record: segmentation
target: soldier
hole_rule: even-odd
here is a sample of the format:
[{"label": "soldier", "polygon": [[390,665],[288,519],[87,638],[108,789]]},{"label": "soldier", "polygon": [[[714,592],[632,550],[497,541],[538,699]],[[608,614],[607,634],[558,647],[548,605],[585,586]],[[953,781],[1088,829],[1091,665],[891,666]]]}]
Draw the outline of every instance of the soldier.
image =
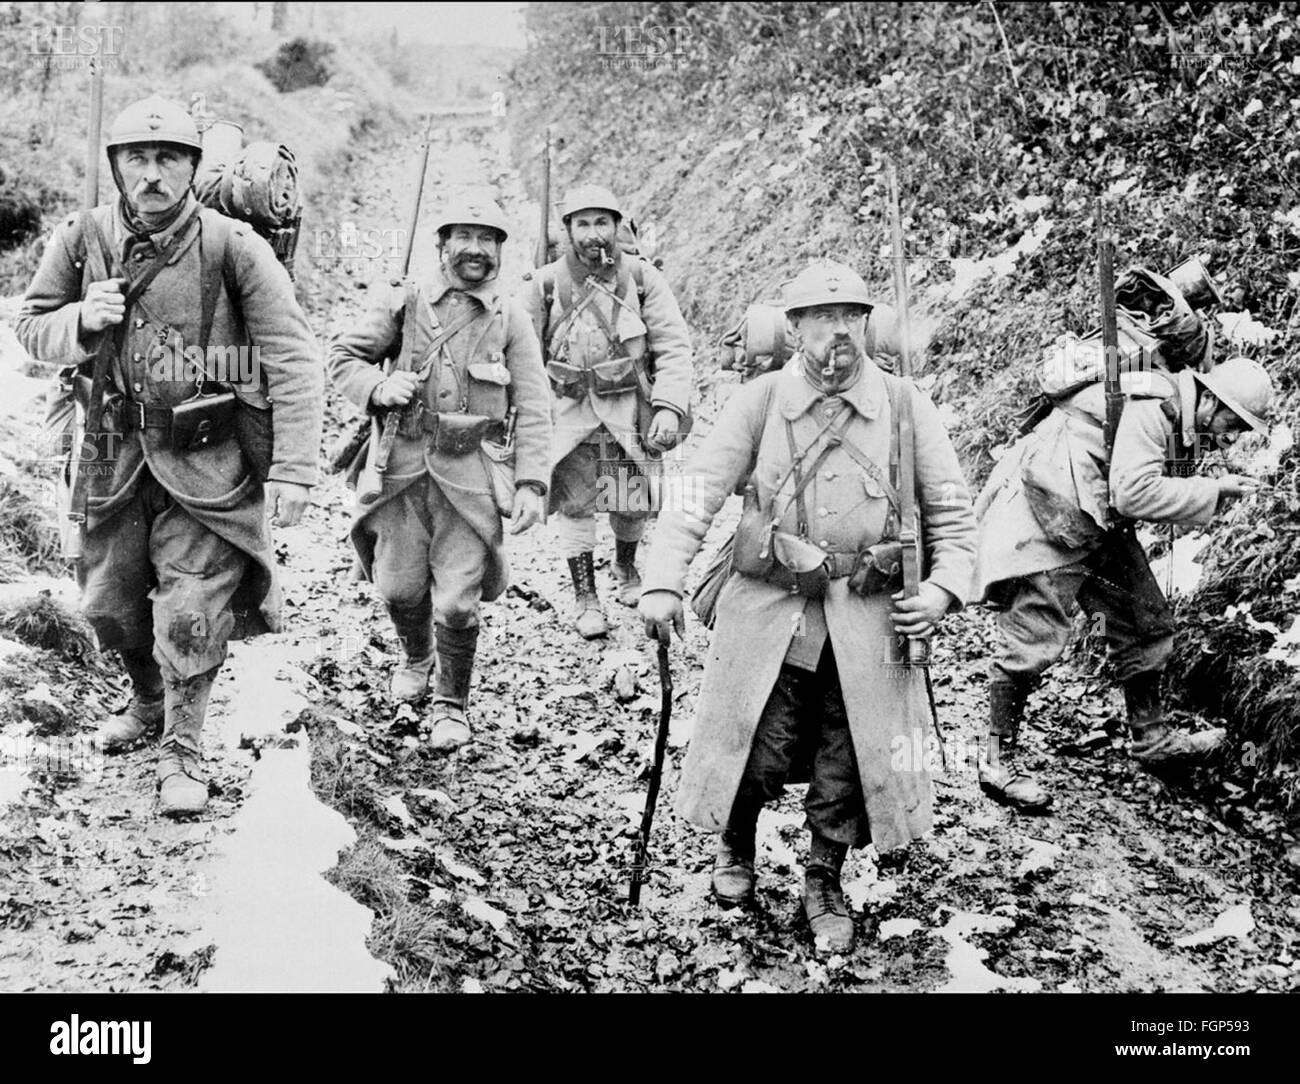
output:
[{"label": "soldier", "polygon": [[982,788],[993,797],[1024,812],[1044,812],[1052,796],[1010,756],[1029,694],[1067,645],[1076,606],[1102,618],[1111,666],[1124,688],[1132,755],[1146,767],[1189,761],[1214,751],[1225,736],[1220,728],[1192,735],[1172,728],[1163,720],[1160,680],[1173,643],[1173,615],[1135,535],[1134,521],[1203,525],[1257,485],[1252,479],[1231,473],[1218,478],[1186,476],[1204,451],[1229,446],[1247,429],[1264,432],[1274,390],[1267,372],[1247,358],[1231,358],[1206,373],[1132,373],[1121,377],[1126,397],[1107,471],[1102,427],[1105,415],[1104,385],[1089,385],[1066,400],[1000,459],[978,500],[979,542],[972,596],[997,608],[1002,648],[990,665],[988,736],[978,769]]},{"label": "soldier", "polygon": [[[501,516],[510,515],[513,535],[544,519],[550,460],[551,400],[534,333],[523,306],[502,294],[496,282],[508,226],[501,208],[485,198],[452,204],[437,220],[439,268],[424,285],[397,280],[357,326],[333,337],[328,364],[332,382],[350,401],[380,418],[395,435],[377,494],[364,493],[364,471],[351,535],[364,571],[386,603],[407,658],[390,683],[393,697],[414,702],[424,696],[436,661],[436,684],[429,739],[433,750],[447,753],[464,745],[471,736],[466,710],[478,635],[480,600],[494,600],[505,590],[508,575]],[[507,493],[497,492],[483,441],[501,443],[515,418],[516,473]],[[372,438],[367,469],[374,470],[384,442]],[[387,372],[378,366],[392,357],[398,360]]]},{"label": "soldier", "polygon": [[[882,855],[923,834],[931,825],[931,790],[925,766],[906,755],[921,742],[928,711],[922,672],[901,664],[898,636],[928,636],[948,611],[960,607],[969,582],[975,530],[970,498],[953,448],[934,405],[911,384],[874,366],[866,350],[866,322],[873,303],[861,278],[851,268],[830,261],[805,268],[786,288],[784,305],[800,349],[786,366],[737,388],[683,474],[695,487],[690,501],[666,503],[650,552],[640,610],[651,636],[683,628],[682,592],[687,570],[720,506],[740,480],[752,474],[759,520],[778,527],[763,546],[804,570],[824,566],[829,580],[818,585],[775,564],[765,576],[738,570],[723,588],[676,808],[687,820],[722,834],[712,877],[713,893],[725,907],[753,898],[756,823],[760,809],[811,763],[811,781],[805,805],[811,842],[802,902],[814,936],[839,952],[851,949],[855,932],[839,882],[847,847],[873,842]],[[929,571],[916,596],[904,600],[897,568],[900,509],[896,421],[914,417],[915,481]],[[744,518],[734,543],[735,565],[755,549]],[[814,560],[794,561],[800,549]]]},{"label": "soldier", "polygon": [[[190,187],[202,150],[195,124],[181,105],[153,96],[126,107],[113,122],[106,148],[120,199],[68,220],[54,233],[24,300],[16,331],[33,357],[74,362],[83,408],[88,405],[96,364],[107,369],[101,458],[86,470],[86,512],[76,569],[87,616],[102,648],[119,651],[133,687],[131,705],[99,730],[104,750],[119,751],[161,725],[160,806],[164,814],[199,813],[209,797],[201,768],[200,733],[211,688],[231,636],[281,628],[267,508],[286,526],[299,522],[317,478],[324,387],[319,351],[284,268],[251,228],[198,205]],[[213,379],[214,357],[227,360],[229,348],[248,349],[250,364],[237,367],[248,383],[220,384]],[[264,495],[259,455],[244,437],[270,421],[273,443]]]},{"label": "soldier", "polygon": [[[692,351],[687,327],[663,274],[647,262],[623,252],[617,241],[623,213],[613,193],[596,185],[581,185],[567,192],[560,212],[570,243],[568,253],[529,276],[537,281],[528,299],[555,395],[556,461],[551,480],[550,510],[555,513],[560,547],[569,564],[577,602],[575,626],[587,640],[607,635],[608,625],[599,603],[594,574],[595,522],[601,462],[618,462],[625,480],[641,469],[646,459],[673,448],[681,438],[680,424],[688,409],[692,378]],[[627,499],[608,509],[616,542],[613,572],[620,603],[635,606],[642,587],[635,556],[650,513],[647,500]],[[654,409],[647,432],[638,434],[638,406]]]}]

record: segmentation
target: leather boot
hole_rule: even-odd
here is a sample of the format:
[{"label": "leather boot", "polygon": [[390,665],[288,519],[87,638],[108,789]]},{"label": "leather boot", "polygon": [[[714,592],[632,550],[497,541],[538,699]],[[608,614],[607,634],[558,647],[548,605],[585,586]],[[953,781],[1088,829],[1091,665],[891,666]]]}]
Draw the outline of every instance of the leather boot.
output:
[{"label": "leather boot", "polygon": [[438,661],[429,742],[433,752],[449,753],[463,746],[470,740],[471,734],[466,712],[479,630],[477,625],[465,628],[452,628],[438,623],[436,631]]},{"label": "leather boot", "polygon": [[638,541],[624,541],[615,539],[615,560],[612,570],[613,577],[617,585],[617,599],[623,605],[633,607],[638,604],[641,592],[642,584],[635,562],[638,546]]},{"label": "leather boot", "polygon": [[842,954],[850,952],[854,947],[855,927],[840,885],[840,873],[847,850],[847,845],[830,841],[813,831],[805,876],[803,894],[803,906],[817,949]]},{"label": "leather boot", "polygon": [[165,816],[201,813],[208,801],[208,788],[201,767],[201,731],[212,686],[218,671],[218,667],[192,678],[182,679],[169,674],[165,683],[165,718],[157,771],[160,785],[160,810]]},{"label": "leather boot", "polygon": [[120,655],[131,682],[133,691],[132,699],[126,710],[109,718],[98,729],[98,740],[101,750],[106,753],[120,752],[146,736],[155,736],[161,729],[164,719],[163,682],[160,667],[148,649],[120,651]]},{"label": "leather boot", "polygon": [[1165,722],[1160,691],[1162,671],[1149,671],[1128,677],[1123,683],[1128,721],[1132,736],[1131,755],[1145,767],[1155,767],[1185,763],[1204,758],[1218,749],[1227,736],[1224,728],[1212,728],[1202,732],[1190,733],[1172,728]]},{"label": "leather boot", "polygon": [[600,607],[595,582],[593,553],[588,551],[567,560],[572,577],[577,605],[576,610],[575,625],[582,638],[593,639],[606,636],[609,630],[605,617]]},{"label": "leather boot", "polygon": [[726,830],[721,834],[715,858],[711,881],[713,894],[721,906],[728,908],[752,902],[755,886],[754,860],[756,845],[756,826],[759,807],[738,799],[733,806]]},{"label": "leather boot", "polygon": [[1022,812],[1033,813],[1047,812],[1053,797],[1027,773],[1019,771],[1010,763],[1010,746],[1015,745],[1030,688],[1028,683],[999,677],[991,680],[989,686],[989,718],[987,744],[978,764],[978,777],[982,789],[993,798]]},{"label": "leather boot", "polygon": [[390,602],[387,607],[405,654],[405,664],[393,672],[390,683],[390,694],[395,699],[413,702],[420,700],[426,694],[430,673],[436,658],[432,643],[432,600],[427,597],[422,602],[410,607]]}]

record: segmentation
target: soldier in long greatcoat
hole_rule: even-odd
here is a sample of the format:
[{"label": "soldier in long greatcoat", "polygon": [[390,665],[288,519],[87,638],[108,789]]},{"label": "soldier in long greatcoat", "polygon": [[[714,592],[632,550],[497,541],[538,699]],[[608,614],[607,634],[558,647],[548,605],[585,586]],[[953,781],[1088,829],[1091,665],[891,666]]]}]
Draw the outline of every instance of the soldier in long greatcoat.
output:
[{"label": "soldier in long greatcoat", "polygon": [[[853,944],[853,925],[838,880],[846,849],[872,842],[882,854],[900,847],[930,829],[932,797],[925,752],[933,747],[923,672],[905,664],[898,638],[930,635],[946,613],[961,606],[969,586],[975,527],[970,497],[952,446],[934,404],[911,383],[883,372],[866,354],[866,318],[873,304],[860,277],[845,265],[829,262],[810,266],[787,286],[785,304],[801,349],[786,366],[737,388],[684,472],[691,488],[665,505],[650,549],[640,609],[650,633],[666,638],[670,624],[680,628],[686,572],[720,506],[742,478],[752,477],[758,507],[777,520],[774,548],[815,546],[825,557],[828,580],[820,596],[806,597],[780,566],[763,575],[735,572],[722,590],[677,802],[680,815],[703,828],[722,833],[713,873],[713,893],[726,906],[753,897],[755,830],[759,809],[802,769],[810,783],[805,805],[811,842],[804,886],[804,909],[815,936],[842,952]],[[920,511],[927,569],[916,596],[904,600],[897,568],[899,529],[898,420],[910,414],[914,434],[916,503]],[[796,448],[804,489],[794,476]]]}]

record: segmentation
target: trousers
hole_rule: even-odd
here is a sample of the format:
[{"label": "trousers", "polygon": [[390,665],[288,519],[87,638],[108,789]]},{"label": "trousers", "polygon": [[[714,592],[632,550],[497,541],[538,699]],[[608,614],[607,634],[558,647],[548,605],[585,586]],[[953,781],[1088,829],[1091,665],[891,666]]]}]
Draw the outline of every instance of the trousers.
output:
[{"label": "trousers", "polygon": [[379,595],[388,604],[411,608],[431,600],[434,622],[453,628],[466,628],[478,625],[482,586],[490,558],[486,542],[457,511],[437,483],[427,475],[375,510],[367,522],[375,537],[372,577]]},{"label": "trousers", "polygon": [[735,802],[754,807],[781,797],[785,784],[807,776],[809,785],[804,804],[808,828],[825,838],[852,846],[864,846],[869,840],[869,825],[844,700],[832,649],[828,639],[815,672],[784,664],[760,717]]},{"label": "trousers", "polygon": [[252,558],[193,518],[145,468],[132,497],[117,513],[84,534],[82,555],[76,569],[86,617],[104,650],[151,652],[162,667],[187,680],[221,665],[226,658],[228,641],[235,624],[230,605]]},{"label": "trousers", "polygon": [[592,437],[576,446],[557,463],[552,473],[549,508],[554,517],[562,556],[572,557],[594,549],[596,539],[595,514],[599,511],[608,512],[612,531],[618,541],[639,542],[642,538],[650,513],[644,490],[632,481],[646,482],[636,469],[635,463],[624,456],[617,441],[602,426]]},{"label": "trousers", "polygon": [[990,665],[990,679],[1006,678],[1032,684],[1060,657],[1069,641],[1074,613],[1080,608],[1094,618],[1107,643],[1108,658],[1120,682],[1140,673],[1162,670],[1171,653],[1175,627],[1173,613],[1151,570],[1149,561],[1131,526],[1121,526],[1103,534],[1100,545],[1079,563],[1011,580],[1001,587],[995,601],[1005,606],[995,619],[1003,642]]}]

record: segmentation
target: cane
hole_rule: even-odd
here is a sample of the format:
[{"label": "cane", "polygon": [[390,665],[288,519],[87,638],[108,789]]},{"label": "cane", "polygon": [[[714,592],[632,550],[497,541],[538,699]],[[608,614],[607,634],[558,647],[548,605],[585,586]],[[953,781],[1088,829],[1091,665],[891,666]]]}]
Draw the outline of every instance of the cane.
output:
[{"label": "cane", "polygon": [[654,749],[653,762],[646,802],[636,843],[629,892],[629,904],[638,905],[641,884],[647,863],[650,833],[660,787],[671,713],[673,687],[668,658],[668,641],[666,632],[658,641],[657,654],[661,693],[661,707]]}]

